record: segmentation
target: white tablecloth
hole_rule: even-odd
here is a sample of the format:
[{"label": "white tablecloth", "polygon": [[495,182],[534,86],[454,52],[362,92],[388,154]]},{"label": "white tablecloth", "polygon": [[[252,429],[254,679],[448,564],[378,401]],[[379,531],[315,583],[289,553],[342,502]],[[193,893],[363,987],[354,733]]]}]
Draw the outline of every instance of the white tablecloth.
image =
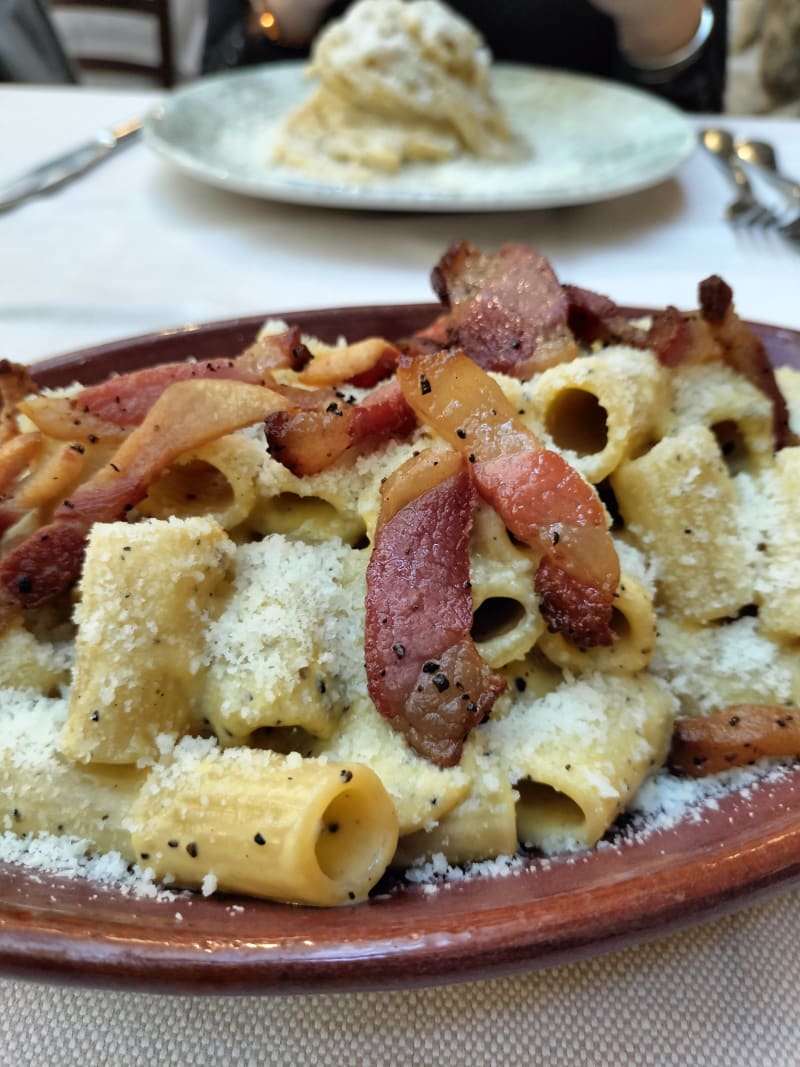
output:
[{"label": "white tablecloth", "polygon": [[[720,218],[727,190],[712,161],[699,152],[684,165],[676,179],[644,192],[600,204],[544,211],[477,215],[397,215],[344,212],[276,205],[211,188],[174,173],[138,143],[52,197],[35,200],[0,218],[0,251],[3,273],[0,312],[0,354],[25,362],[87,344],[185,323],[279,310],[434,299],[428,282],[431,267],[451,240],[467,239],[486,247],[511,239],[532,243],[550,257],[561,279],[607,292],[623,304],[696,306],[696,283],[711,273],[722,273],[733,287],[740,313],[754,319],[800,328],[800,302],[792,298],[800,272],[800,251],[767,234],[732,230]],[[123,91],[8,87],[0,95],[0,183],[51,153],[69,148],[101,127],[139,114],[158,98],[155,94]],[[800,124],[793,120],[741,119],[736,128],[778,138],[785,166],[800,174]]]},{"label": "white tablecloth", "polygon": [[[0,217],[0,356],[26,362],[92,343],[196,321],[303,308],[427,300],[429,269],[450,241],[464,238],[486,247],[511,239],[533,243],[550,257],[561,279],[605,291],[624,304],[692,306],[700,278],[720,272],[734,288],[739,312],[750,318],[800,329],[800,251],[762,233],[734,232],[720,219],[726,188],[710,160],[697,153],[669,183],[608,203],[556,210],[479,216],[359,214],[273,205],[208,188],[171,172],[140,144],[127,149],[72,186]],[[791,1065],[800,1063],[800,895],[791,893],[736,915],[647,945],[550,971],[438,989],[277,999],[149,996],[0,981],[0,1064],[20,1065],[340,1064],[523,1064]],[[156,98],[144,93],[8,87],[0,91],[0,181],[106,125],[138,114]],[[737,119],[737,129],[775,139],[787,168],[800,174],[800,122]]]}]

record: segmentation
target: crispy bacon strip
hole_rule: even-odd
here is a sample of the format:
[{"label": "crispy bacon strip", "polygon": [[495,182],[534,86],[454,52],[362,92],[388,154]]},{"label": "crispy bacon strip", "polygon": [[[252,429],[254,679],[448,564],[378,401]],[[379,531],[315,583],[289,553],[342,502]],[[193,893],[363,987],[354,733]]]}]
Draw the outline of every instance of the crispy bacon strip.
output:
[{"label": "crispy bacon strip", "polygon": [[651,327],[645,329],[626,318],[614,301],[607,296],[571,285],[564,285],[564,291],[569,303],[568,320],[575,337],[587,345],[599,341],[605,344],[623,344],[638,348],[651,349],[665,366],[673,367],[688,359],[693,352],[695,360],[703,342],[709,348],[709,337],[696,337],[692,323],[698,318],[670,306],[651,315]]},{"label": "crispy bacon strip", "polygon": [[621,340],[620,334],[630,330],[632,335],[640,336],[642,331],[635,328],[621,313],[615,302],[605,295],[584,288],[565,283],[562,288],[567,302],[567,321],[575,337],[587,345],[599,341],[604,343]]},{"label": "crispy bacon strip", "polygon": [[512,534],[544,556],[536,574],[536,586],[549,627],[564,633],[582,647],[612,644],[611,616],[614,596],[619,582],[619,562],[608,532],[605,511],[594,489],[558,454],[545,449],[521,421],[498,385],[462,352],[403,357],[397,376],[407,400],[420,419],[432,426],[450,445],[469,458],[477,491],[498,511]]},{"label": "crispy bacon strip", "polygon": [[795,438],[789,427],[789,415],[787,405],[778,385],[771,362],[762,342],[734,311],[732,289],[720,277],[713,275],[701,282],[699,288],[700,309],[703,319],[709,326],[714,339],[719,343],[724,361],[747,379],[767,396],[773,407],[773,426],[776,451],[794,442]]},{"label": "crispy bacon strip", "polygon": [[432,273],[433,289],[449,311],[420,333],[422,339],[433,339],[443,348],[461,349],[482,368],[524,378],[553,365],[571,360],[578,355],[578,349],[568,325],[568,300],[548,261],[533,249],[521,244],[506,244],[494,255],[485,254],[465,241],[451,247],[441,258]]},{"label": "crispy bacon strip", "polygon": [[119,521],[144,497],[150,484],[181,454],[235,430],[262,420],[270,412],[282,409],[287,402],[282,396],[264,387],[238,381],[199,379],[174,383],[159,397],[142,423],[122,443],[111,462],[56,508],[52,522],[40,529],[7,554],[0,563],[0,586],[10,600],[28,608],[47,602],[69,588],[80,575],[86,538],[93,522]]},{"label": "crispy bacon strip", "polygon": [[751,763],[765,756],[800,756],[800,710],[778,706],[745,704],[738,704],[719,709],[706,717],[685,717],[676,720],[668,763],[674,771],[692,777],[701,777]]},{"label": "crispy bacon strip", "polygon": [[256,382],[267,372],[278,369],[287,369],[299,372],[303,370],[312,358],[312,354],[303,341],[300,327],[292,326],[279,333],[262,334],[235,359],[238,368],[250,376],[249,380]]},{"label": "crispy bacon strip", "polygon": [[40,453],[43,443],[41,434],[37,430],[12,436],[0,445],[0,496],[6,496],[12,488],[16,480],[29,466],[32,460]]},{"label": "crispy bacon strip", "polygon": [[[351,447],[368,440],[377,441],[408,433],[417,423],[397,382],[390,381],[380,386],[357,404],[351,404],[334,393],[324,393],[321,399],[315,394],[310,394],[317,406],[310,408],[297,407],[270,415],[266,421],[266,433],[269,453],[297,476],[308,476],[328,468]],[[300,400],[292,393],[292,399]]]},{"label": "crispy bacon strip", "polygon": [[623,343],[635,347],[652,349],[666,367],[718,360],[724,361],[764,393],[772,403],[776,451],[796,440],[789,427],[788,409],[775,377],[774,371],[763,343],[735,312],[732,290],[722,278],[713,274],[699,284],[699,311],[683,312],[672,306],[652,313],[650,329],[644,330],[627,321],[615,303],[607,297],[573,286],[564,286],[569,306],[568,321],[576,337],[584,342]]},{"label": "crispy bacon strip", "polygon": [[26,396],[38,392],[38,387],[25,366],[14,363],[6,359],[0,359],[0,444],[7,440],[18,432],[16,413],[17,404]]},{"label": "crispy bacon strip", "polygon": [[299,379],[304,385],[319,386],[333,386],[345,383],[361,388],[371,388],[395,371],[399,354],[396,347],[380,337],[370,337],[356,342],[331,349],[315,357],[299,375]]},{"label": "crispy bacon strip", "polygon": [[456,453],[427,451],[397,469],[384,486],[374,546],[367,572],[365,655],[369,692],[378,710],[419,754],[443,767],[457,764],[468,732],[487,715],[507,684],[479,656],[469,634],[473,619],[469,582],[469,540],[474,508],[474,492],[464,458]]},{"label": "crispy bacon strip", "polygon": [[614,637],[610,626],[613,602],[619,581],[619,563],[608,533],[603,505],[590,485],[558,453],[543,449],[505,456],[475,465],[474,475],[479,492],[498,511],[514,538],[542,551],[543,557],[536,573],[535,584],[549,628],[562,633],[580,647],[612,644]]},{"label": "crispy bacon strip", "polygon": [[[139,425],[155,402],[171,384],[181,381],[207,379],[227,379],[252,383],[272,385],[271,371],[278,368],[300,369],[309,360],[310,354],[300,338],[299,328],[293,327],[281,333],[260,337],[235,359],[218,359],[195,362],[167,363],[112,377],[96,385],[87,387],[71,398],[50,403],[49,407],[64,420],[65,409],[73,416],[67,421],[89,433],[102,434],[107,426],[126,429]],[[44,418],[47,414],[46,398],[42,398],[32,409],[41,411]]]},{"label": "crispy bacon strip", "polygon": [[18,411],[27,416],[43,434],[50,438],[66,442],[79,443],[85,446],[94,445],[101,441],[105,444],[112,442],[119,442],[129,431],[131,427],[116,425],[94,415],[84,412],[79,415],[76,411],[73,400],[68,397],[38,394],[26,397],[18,405]]},{"label": "crispy bacon strip", "polygon": [[132,427],[140,424],[154,403],[171,384],[180,381],[216,377],[237,377],[234,360],[214,360],[201,363],[176,363],[164,364],[113,377],[97,385],[88,387],[68,401],[70,409],[79,417],[91,417],[118,427]]}]

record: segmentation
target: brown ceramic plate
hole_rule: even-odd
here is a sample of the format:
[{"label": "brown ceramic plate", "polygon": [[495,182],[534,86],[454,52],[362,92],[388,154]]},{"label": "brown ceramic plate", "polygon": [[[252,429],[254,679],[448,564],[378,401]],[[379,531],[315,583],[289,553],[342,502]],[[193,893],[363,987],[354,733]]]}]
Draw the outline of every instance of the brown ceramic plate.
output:
[{"label": "brown ceramic plate", "polygon": [[[60,880],[18,867],[0,864],[0,971],[6,975],[155,991],[275,994],[388,988],[487,977],[566,962],[661,935],[752,903],[800,882],[800,771],[788,770],[779,777],[724,797],[697,818],[564,861],[530,865],[511,877],[479,877],[427,892],[421,887],[403,887],[355,908],[317,910],[249,900],[184,896],[172,902],[140,900],[84,882]],[[48,385],[100,380],[113,370],[128,370],[168,360],[235,355],[253,338],[262,320],[255,318],[188,328],[113,344],[38,364],[35,376]],[[343,309],[283,316],[321,337],[406,334],[432,318],[434,306]],[[800,333],[756,325],[776,364],[800,364]]]}]

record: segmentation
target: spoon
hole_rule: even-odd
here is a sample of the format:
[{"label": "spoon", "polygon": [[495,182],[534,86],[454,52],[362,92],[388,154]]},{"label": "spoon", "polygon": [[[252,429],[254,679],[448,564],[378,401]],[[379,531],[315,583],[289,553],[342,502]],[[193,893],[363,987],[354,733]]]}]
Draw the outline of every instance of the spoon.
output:
[{"label": "spoon", "polygon": [[756,200],[747,177],[735,153],[733,136],[727,131],[715,128],[708,128],[701,131],[700,143],[719,165],[734,188],[736,195],[734,200],[728,204],[725,210],[725,217],[735,225],[773,225],[778,221],[771,211]]},{"label": "spoon", "polygon": [[795,181],[780,173],[775,152],[771,145],[762,141],[743,139],[737,139],[734,144],[735,152],[739,159],[751,166],[756,167],[773,186],[800,203],[800,182]]}]

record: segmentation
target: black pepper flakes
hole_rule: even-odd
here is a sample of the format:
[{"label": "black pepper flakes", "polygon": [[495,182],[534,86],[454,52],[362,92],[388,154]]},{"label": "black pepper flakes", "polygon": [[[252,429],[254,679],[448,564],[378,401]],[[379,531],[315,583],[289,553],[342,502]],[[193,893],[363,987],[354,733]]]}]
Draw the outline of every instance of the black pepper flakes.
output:
[{"label": "black pepper flakes", "polygon": [[449,679],[441,672],[433,676],[432,680],[433,684],[439,692],[444,692],[449,688],[450,684]]},{"label": "black pepper flakes", "polygon": [[392,650],[398,659],[402,659],[405,655],[406,650],[404,645],[397,643],[392,646]]},{"label": "black pepper flakes", "polygon": [[263,835],[258,831],[254,836],[254,841],[257,845],[262,846],[266,844],[266,840]]},{"label": "black pepper flakes", "polygon": [[427,378],[424,374],[420,374],[420,392],[422,396],[429,394],[432,390],[431,384]]},{"label": "black pepper flakes", "polygon": [[195,842],[191,842],[186,845],[186,851],[188,855],[192,858],[196,858],[198,854],[198,847]]},{"label": "black pepper flakes", "polygon": [[434,661],[426,661],[421,668],[424,673],[432,674],[437,672],[440,668],[440,664]]},{"label": "black pepper flakes", "polygon": [[353,772],[348,769],[342,769],[340,772],[340,777],[343,782],[347,783],[351,781],[353,776]]}]

